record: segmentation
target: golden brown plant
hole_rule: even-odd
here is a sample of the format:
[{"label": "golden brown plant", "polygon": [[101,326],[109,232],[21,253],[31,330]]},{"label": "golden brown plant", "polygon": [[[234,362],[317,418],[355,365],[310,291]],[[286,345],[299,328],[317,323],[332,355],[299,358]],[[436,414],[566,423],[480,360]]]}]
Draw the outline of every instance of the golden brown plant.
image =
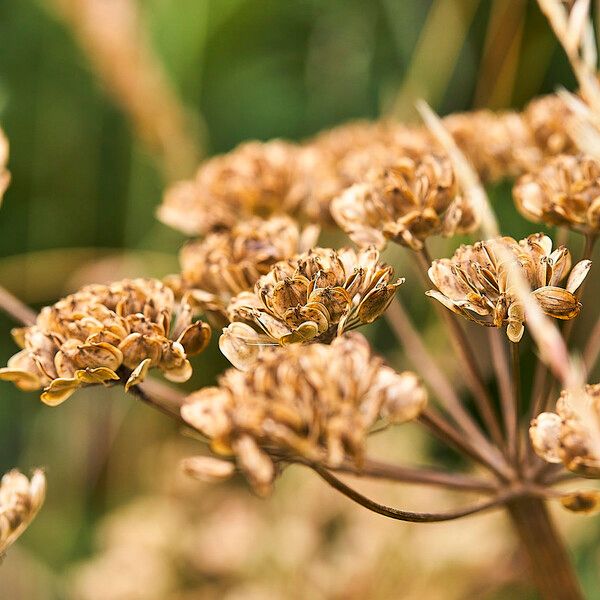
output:
[{"label": "golden brown plant", "polygon": [[280,139],[267,142],[245,142],[229,153],[212,158],[201,165],[193,179],[177,183],[167,190],[157,214],[158,218],[166,224],[180,230],[189,235],[205,235],[213,231],[231,228],[239,221],[252,216],[267,217],[276,214],[295,214],[300,210],[303,190],[297,176],[298,146]]},{"label": "golden brown plant", "polygon": [[219,379],[219,387],[204,389],[191,395],[181,410],[184,419],[209,439],[213,450],[222,455],[234,454],[239,466],[259,493],[267,493],[277,472],[272,458],[281,454],[289,460],[298,459],[338,467],[347,459],[358,465],[363,461],[366,435],[381,418],[391,423],[400,423],[416,418],[426,404],[427,394],[416,376],[409,372],[397,373],[371,354],[370,346],[365,338],[355,333],[339,337],[329,345],[319,344],[266,350],[248,373],[231,369]]},{"label": "golden brown plant", "polygon": [[560,155],[545,162],[541,168],[518,179],[512,192],[517,206],[522,214],[530,220],[551,225],[561,225],[591,236],[597,236],[600,231],[600,162],[589,156],[579,154],[577,155]]},{"label": "golden brown plant", "polygon": [[30,480],[18,470],[14,469],[5,474],[0,481],[0,561],[7,550],[27,528],[38,512],[44,502],[46,489],[46,479],[44,473],[40,470],[35,470]]},{"label": "golden brown plant", "polygon": [[523,119],[530,130],[537,146],[546,157],[560,154],[577,154],[578,149],[568,129],[568,124],[572,116],[572,111],[561,96],[553,94],[536,98],[527,105],[523,113]]},{"label": "golden brown plant", "polygon": [[[523,335],[525,318],[524,308],[515,291],[509,267],[500,252],[499,244],[511,254],[530,287],[532,294],[546,315],[567,321],[578,315],[581,307],[575,293],[585,278],[591,266],[590,260],[583,260],[571,269],[570,252],[563,245],[552,252],[552,239],[542,234],[534,234],[519,242],[507,237],[494,239],[461,246],[451,259],[435,260],[429,270],[429,277],[438,289],[426,293],[454,312],[481,325],[500,328],[507,324],[507,335],[511,341],[518,342]],[[558,287],[571,270],[565,289]]]},{"label": "golden brown plant", "polygon": [[0,369],[0,379],[12,381],[21,389],[28,391],[43,388],[42,400],[49,405],[61,404],[81,386],[92,384],[107,384],[122,380],[127,389],[143,381],[149,368],[157,367],[170,381],[187,381],[193,372],[188,357],[200,352],[207,346],[210,336],[210,327],[201,321],[192,322],[191,307],[186,302],[176,303],[173,292],[159,281],[150,279],[136,279],[117,282],[107,285],[90,285],[42,310],[33,326],[13,331],[14,339],[23,349],[9,359],[7,367]]},{"label": "golden brown plant", "polygon": [[190,242],[183,246],[179,255],[181,275],[175,278],[169,278],[168,283],[180,293],[189,292],[204,310],[223,312],[231,298],[241,292],[251,290],[260,277],[267,274],[275,263],[305,251],[315,245],[319,231],[315,226],[308,226],[303,229],[289,216],[275,216],[268,219],[263,219],[256,217],[238,223],[229,230],[211,233],[204,239]]},{"label": "golden brown plant", "polygon": [[380,262],[378,250],[370,248],[357,252],[348,248],[338,250],[316,248],[288,260],[276,263],[267,274],[259,279],[253,292],[243,292],[232,299],[227,310],[231,324],[224,330],[219,342],[222,352],[237,368],[248,368],[259,355],[262,347],[270,345],[286,345],[302,342],[329,342],[335,337],[379,318],[388,306],[403,279],[393,280],[393,268]]},{"label": "golden brown plant", "polygon": [[[598,435],[600,424],[600,384],[585,386],[585,392],[582,396],[569,390],[564,390],[556,404],[556,412],[543,412],[532,421],[529,432],[534,449],[539,456],[550,463],[562,463],[568,470],[588,478],[600,478],[600,439]],[[585,404],[580,408],[579,403]]]},{"label": "golden brown plant", "polygon": [[447,158],[431,154],[427,154],[416,160],[405,158],[397,161],[392,167],[372,170],[365,181],[352,186],[331,203],[331,212],[338,225],[361,247],[372,245],[382,248],[388,239],[419,251],[423,246],[423,242],[430,236],[440,234],[449,236],[474,230],[477,226],[477,220],[470,207],[460,196],[452,167]]},{"label": "golden brown plant", "polygon": [[480,178],[485,181],[493,181],[518,175],[526,169],[538,164],[541,158],[541,153],[535,143],[532,133],[524,119],[518,113],[510,112],[495,113],[491,111],[484,110],[475,112],[451,115],[443,119],[444,125],[454,137],[459,147],[472,163]]}]

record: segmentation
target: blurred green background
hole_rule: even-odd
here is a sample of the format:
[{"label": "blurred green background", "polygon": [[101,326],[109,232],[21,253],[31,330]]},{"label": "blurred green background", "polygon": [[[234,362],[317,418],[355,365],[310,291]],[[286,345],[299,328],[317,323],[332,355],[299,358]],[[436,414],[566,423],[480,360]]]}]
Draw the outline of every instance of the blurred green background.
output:
[{"label": "blurred green background", "polygon": [[[186,131],[206,155],[227,151],[243,140],[282,137],[299,140],[346,120],[392,114],[405,121],[415,120],[414,99],[425,97],[440,114],[480,107],[519,108],[536,95],[553,91],[557,85],[575,88],[568,63],[534,1],[516,0],[139,0],[104,0],[109,4],[131,4],[139,10],[144,34],[188,116]],[[129,116],[98,75],[63,15],[70,1],[0,0],[0,122],[10,141],[12,182],[0,211],[0,283],[32,305],[41,306],[84,282],[124,275],[163,275],[177,269],[176,252],[184,238],[153,218],[166,182],[160,155],[134,135]],[[38,519],[19,544],[29,561],[27,573],[37,573],[45,584],[31,592],[34,576],[13,575],[11,587],[3,587],[3,572],[0,568],[0,599],[68,597],[64,582],[72,566],[93,553],[95,526],[104,515],[152,487],[151,467],[140,473],[140,448],[157,448],[176,429],[117,391],[87,390],[58,409],[43,407],[34,394],[18,393],[10,384],[2,384],[0,391],[0,470],[45,465],[49,480],[49,499]],[[508,184],[493,191],[505,231],[516,236],[533,231],[513,210]],[[578,562],[587,585],[594,586],[598,562],[594,527],[578,546]],[[212,382],[225,363],[214,347],[198,366],[189,388]],[[16,351],[8,333],[13,323],[0,314],[0,363]],[[382,324],[371,332],[384,350],[392,341]],[[415,316],[423,320],[422,295],[407,299]],[[530,597],[520,589],[486,597]],[[399,597],[384,591],[380,598]]]}]

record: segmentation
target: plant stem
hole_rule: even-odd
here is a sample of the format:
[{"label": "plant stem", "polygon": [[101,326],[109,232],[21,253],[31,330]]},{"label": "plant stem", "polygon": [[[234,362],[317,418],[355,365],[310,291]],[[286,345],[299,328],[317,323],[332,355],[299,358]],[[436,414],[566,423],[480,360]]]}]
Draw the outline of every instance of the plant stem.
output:
[{"label": "plant stem", "polygon": [[544,500],[537,498],[524,496],[512,500],[507,503],[507,509],[529,560],[532,579],[538,590],[543,600],[583,600],[583,596],[575,573],[572,567],[568,553],[549,515]]},{"label": "plant stem", "polygon": [[390,518],[403,521],[423,523],[429,523],[453,520],[501,506],[516,493],[510,492],[498,495],[489,500],[470,505],[453,511],[438,513],[426,513],[406,511],[382,505],[368,498],[344,483],[326,469],[316,464],[310,467],[332,487],[358,504],[371,511]]},{"label": "plant stem", "polygon": [[488,328],[488,337],[490,345],[492,361],[498,385],[506,438],[507,441],[506,446],[509,451],[508,454],[514,459],[510,454],[510,448],[513,447],[514,436],[516,436],[516,422],[511,416],[515,414],[514,403],[514,396],[511,383],[511,377],[504,345],[503,335],[502,331],[495,328]]},{"label": "plant stem", "polygon": [[513,479],[514,473],[510,466],[506,463],[503,456],[497,449],[492,447],[493,452],[489,453],[483,448],[473,444],[449,423],[436,411],[432,407],[427,407],[418,418],[418,421],[424,425],[439,439],[451,447],[479,462],[490,469],[501,479],[505,481]]},{"label": "plant stem", "polygon": [[497,452],[484,435],[474,420],[462,404],[452,385],[429,352],[397,297],[395,297],[385,314],[389,324],[403,346],[409,359],[414,367],[433,390],[444,408],[473,443],[484,450],[488,454]]},{"label": "plant stem", "polygon": [[[518,428],[521,400],[521,382],[520,365],[519,342],[510,342],[512,386],[512,404],[510,414],[506,415],[507,422],[509,426],[509,451],[515,465],[520,465],[520,442],[518,432]],[[527,429],[525,429],[525,436],[527,436]],[[527,443],[527,437],[524,442]]]},{"label": "plant stem", "polygon": [[3,287],[0,285],[0,309],[16,321],[26,326],[32,325],[35,321],[36,317],[36,313],[25,304]]},{"label": "plant stem", "polygon": [[419,484],[443,487],[456,490],[486,493],[496,492],[499,488],[495,482],[464,474],[439,471],[425,467],[410,467],[392,464],[366,458],[360,468],[350,464],[346,464],[331,470],[350,474],[357,477],[381,479],[410,484]]},{"label": "plant stem", "polygon": [[[493,403],[485,382],[481,374],[474,355],[463,329],[448,310],[436,302],[436,307],[440,316],[446,325],[464,370],[465,380],[473,395],[478,410],[493,440],[499,447],[503,447],[504,441],[499,422],[493,407]],[[422,251],[414,253],[421,268],[421,274],[425,283],[428,269],[432,261],[427,249],[423,247]]]}]

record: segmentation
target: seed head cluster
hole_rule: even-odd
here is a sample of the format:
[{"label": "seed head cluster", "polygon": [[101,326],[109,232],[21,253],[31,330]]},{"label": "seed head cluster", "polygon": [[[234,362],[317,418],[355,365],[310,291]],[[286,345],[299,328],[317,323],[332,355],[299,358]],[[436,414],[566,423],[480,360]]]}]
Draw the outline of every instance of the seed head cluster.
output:
[{"label": "seed head cluster", "polygon": [[22,350],[9,359],[7,367],[0,369],[0,378],[14,382],[19,388],[28,391],[43,388],[42,400],[53,406],[64,401],[82,386],[93,384],[106,384],[122,380],[128,388],[141,382],[150,368],[157,367],[171,381],[187,381],[193,372],[188,357],[203,351],[210,338],[210,327],[202,321],[192,322],[192,313],[189,304],[176,302],[172,291],[159,281],[150,279],[136,279],[116,282],[109,285],[90,285],[42,310],[33,326],[14,331],[14,337]]},{"label": "seed head cluster", "polygon": [[354,333],[335,339],[330,345],[318,344],[267,349],[259,358],[250,371],[229,370],[220,378],[218,387],[204,389],[191,395],[182,409],[182,417],[210,440],[212,449],[220,455],[235,455],[238,465],[258,492],[267,493],[276,475],[275,458],[299,459],[339,467],[346,459],[359,465],[363,457],[366,435],[375,424],[382,419],[392,423],[400,423],[416,418],[425,406],[427,395],[417,377],[411,372],[397,373],[372,354],[368,342],[360,334]]}]

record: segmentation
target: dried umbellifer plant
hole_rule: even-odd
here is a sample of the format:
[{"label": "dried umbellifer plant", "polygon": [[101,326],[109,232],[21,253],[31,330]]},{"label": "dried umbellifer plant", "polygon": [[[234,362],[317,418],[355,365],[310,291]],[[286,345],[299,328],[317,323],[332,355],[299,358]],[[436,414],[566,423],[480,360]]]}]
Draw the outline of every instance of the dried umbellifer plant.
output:
[{"label": "dried umbellifer plant", "polygon": [[[567,551],[546,506],[552,500],[574,512],[591,512],[600,506],[600,492],[579,484],[600,477],[600,384],[585,383],[600,354],[600,320],[591,331],[580,362],[567,350],[573,323],[587,303],[582,295],[599,229],[600,92],[592,48],[594,41],[585,1],[539,0],[573,65],[580,85],[579,97],[564,93],[533,101],[523,113],[466,113],[439,120],[424,104],[419,107],[429,129],[411,129],[388,122],[347,124],[300,144],[278,141],[249,143],[201,165],[195,178],[170,188],[158,213],[163,221],[199,238],[181,250],[181,274],[160,281],[140,279],[86,287],[36,315],[6,291],[0,289],[0,306],[24,326],[12,332],[21,349],[0,373],[23,390],[40,390],[45,403],[57,405],[84,385],[117,385],[178,420],[213,452],[188,457],[182,465],[187,474],[205,481],[220,481],[241,473],[260,496],[270,493],[281,471],[295,463],[313,470],[333,488],[367,509],[394,520],[431,523],[461,518],[487,510],[504,509],[509,514],[528,557],[532,579],[544,599],[568,600],[583,597]],[[401,282],[379,255],[386,244],[401,245],[415,263],[426,292],[446,328],[459,366],[456,382],[437,363],[399,300]],[[368,455],[369,434],[408,422],[416,423],[471,464],[470,473],[384,462]],[[340,474],[446,488],[484,498],[438,512],[417,512],[386,506],[357,492]],[[583,254],[574,261],[571,250],[536,231],[521,241],[501,234],[480,181],[516,178],[513,194],[518,209],[530,221],[573,231],[584,235]],[[226,320],[218,345],[232,364],[214,386],[185,394],[152,378],[151,367],[176,384],[190,377],[193,359],[209,343],[210,327],[194,317],[201,312]],[[357,328],[368,324],[384,316],[416,371],[398,371],[375,354]],[[313,224],[329,227],[336,223],[359,248],[319,248]],[[523,396],[521,365],[525,336],[530,334],[537,362],[530,399]],[[471,237],[450,258],[429,256],[430,237]],[[494,381],[482,370],[480,338],[468,335],[467,324],[485,328]]]}]

